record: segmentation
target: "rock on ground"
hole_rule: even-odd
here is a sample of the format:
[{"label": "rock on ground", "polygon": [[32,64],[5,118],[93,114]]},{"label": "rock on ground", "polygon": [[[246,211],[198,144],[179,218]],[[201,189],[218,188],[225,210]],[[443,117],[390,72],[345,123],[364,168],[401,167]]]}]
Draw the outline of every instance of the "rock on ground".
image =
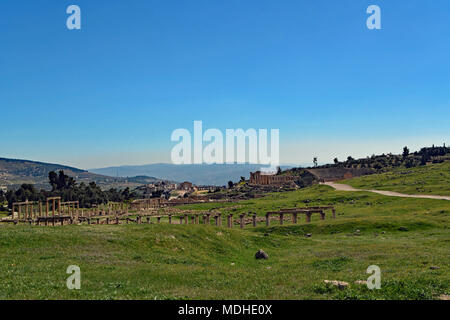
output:
[{"label": "rock on ground", "polygon": [[268,259],[269,257],[267,253],[266,253],[261,249],[255,254],[255,258],[258,259]]},{"label": "rock on ground", "polygon": [[347,282],[335,280],[325,280],[323,281],[327,284],[331,284],[339,288],[340,289],[344,289],[348,287],[350,285]]}]

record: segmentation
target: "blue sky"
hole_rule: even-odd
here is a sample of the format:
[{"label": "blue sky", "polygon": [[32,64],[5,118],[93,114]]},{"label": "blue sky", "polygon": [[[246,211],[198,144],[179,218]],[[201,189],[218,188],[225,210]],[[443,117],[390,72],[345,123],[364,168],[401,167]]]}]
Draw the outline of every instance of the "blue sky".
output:
[{"label": "blue sky", "polygon": [[[61,163],[86,168],[114,165],[170,162],[171,132],[179,127],[193,130],[193,120],[202,120],[204,128],[275,128],[280,129],[281,163],[310,163],[314,155],[319,157],[319,162],[330,162],[334,157],[361,156],[386,152],[400,153],[404,144],[413,149],[425,145],[450,143],[450,4],[449,0],[371,1],[353,0],[331,1],[198,0],[160,1],[15,0],[0,2],[0,156]],[[66,8],[73,3],[81,7],[83,29],[70,31],[66,27]],[[366,8],[373,3],[381,7],[382,30],[368,30]]]}]

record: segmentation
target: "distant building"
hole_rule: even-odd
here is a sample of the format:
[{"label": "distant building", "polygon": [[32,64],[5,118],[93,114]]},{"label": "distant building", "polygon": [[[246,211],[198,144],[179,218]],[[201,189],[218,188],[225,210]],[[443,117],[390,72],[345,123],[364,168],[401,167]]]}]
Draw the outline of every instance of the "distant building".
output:
[{"label": "distant building", "polygon": [[251,172],[250,175],[250,184],[259,185],[281,185],[293,182],[294,181],[294,177],[289,175],[278,175],[266,173],[262,173],[261,171],[257,171],[255,172]]},{"label": "distant building", "polygon": [[194,189],[197,191],[214,191],[219,187],[215,186],[204,185],[202,186],[194,186]]},{"label": "distant building", "polygon": [[179,190],[190,191],[194,190],[193,189],[193,184],[189,182],[182,182],[184,183],[180,183],[178,187]]},{"label": "distant building", "polygon": [[344,179],[348,179],[365,175],[373,173],[373,169],[369,168],[349,168],[331,167],[329,168],[323,168],[307,169],[307,171],[315,176],[319,181],[324,182],[335,181]]}]

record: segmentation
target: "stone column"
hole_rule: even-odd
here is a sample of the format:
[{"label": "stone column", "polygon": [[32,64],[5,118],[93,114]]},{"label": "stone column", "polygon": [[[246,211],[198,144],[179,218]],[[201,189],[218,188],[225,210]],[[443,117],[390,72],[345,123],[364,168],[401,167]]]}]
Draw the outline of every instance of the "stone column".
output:
[{"label": "stone column", "polygon": [[160,224],[161,222],[161,216],[158,216],[157,219],[157,223]]},{"label": "stone column", "polygon": [[218,213],[218,221],[220,228],[222,225],[222,220],[221,213]]},{"label": "stone column", "polygon": [[325,220],[325,215],[324,211],[320,211],[319,214],[320,214],[320,218],[321,220]]},{"label": "stone column", "polygon": [[210,213],[207,213],[206,216],[207,223],[209,226],[210,222]]},{"label": "stone column", "polygon": [[187,213],[184,217],[185,223],[187,226],[188,222],[188,217]]},{"label": "stone column", "polygon": [[266,213],[266,226],[270,226],[270,213]]},{"label": "stone column", "polygon": [[216,215],[213,217],[215,221],[215,226],[218,226],[218,216]]},{"label": "stone column", "polygon": [[256,213],[253,213],[252,215],[252,219],[253,227],[256,227],[257,226]]},{"label": "stone column", "polygon": [[229,214],[229,228],[233,228],[233,214]]},{"label": "stone column", "polygon": [[296,224],[297,224],[298,220],[297,222],[298,219],[297,218],[298,213],[294,212],[293,215],[293,223]]},{"label": "stone column", "polygon": [[280,225],[283,225],[284,219],[284,214],[282,213],[280,213],[279,216]]},{"label": "stone column", "polygon": [[46,212],[45,217],[47,218],[48,217],[49,209],[49,203],[47,199],[46,204]]},{"label": "stone column", "polygon": [[335,219],[336,217],[336,212],[334,206],[332,209],[332,218]]},{"label": "stone column", "polygon": [[182,216],[178,217],[180,218],[180,225],[184,224],[183,223],[184,217]]},{"label": "stone column", "polygon": [[191,216],[191,224],[195,224],[195,216],[191,215],[190,218]]},{"label": "stone column", "polygon": [[23,215],[23,219],[26,220],[27,218],[28,213],[29,209],[28,204],[27,202],[25,205],[25,210]]},{"label": "stone column", "polygon": [[199,214],[195,214],[195,223],[198,224],[199,224]]},{"label": "stone column", "polygon": [[168,216],[169,224],[172,224],[172,216],[170,213]]},{"label": "stone column", "polygon": [[246,215],[242,214],[240,216],[240,228],[243,229],[245,225],[244,220],[244,216]]},{"label": "stone column", "polygon": [[312,213],[311,212],[307,212],[305,213],[306,217],[306,222],[309,222],[307,223],[311,222],[311,217]]}]

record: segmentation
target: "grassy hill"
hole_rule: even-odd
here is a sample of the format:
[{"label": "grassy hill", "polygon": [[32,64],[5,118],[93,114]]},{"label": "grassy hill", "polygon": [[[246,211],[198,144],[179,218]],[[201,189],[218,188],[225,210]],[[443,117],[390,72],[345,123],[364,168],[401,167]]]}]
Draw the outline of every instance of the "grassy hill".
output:
[{"label": "grassy hill", "polygon": [[[253,211],[261,215],[270,210],[298,206],[332,204],[337,208],[337,219],[321,221],[315,216],[310,224],[289,225],[265,227],[261,224],[257,228],[231,229],[200,225],[102,225],[98,226],[76,225],[61,227],[12,226],[0,225],[0,299],[134,299],[239,299],[435,299],[450,292],[449,203],[443,200],[395,198],[364,192],[338,192],[327,186],[316,186],[290,192],[272,194],[266,197],[227,204],[198,204],[181,207],[202,212],[212,209],[236,213]],[[366,286],[354,284],[354,280],[367,280],[366,268],[374,263],[382,270],[382,289],[369,291]],[[67,265],[79,265],[82,273],[82,290],[68,290],[65,286]],[[325,279],[347,281],[351,286],[343,291],[324,284]],[[269,254],[269,260],[255,260],[254,253],[261,248]],[[305,233],[311,233],[312,237],[305,237]]]},{"label": "grassy hill", "polygon": [[16,188],[25,183],[29,184],[33,184],[38,188],[49,189],[48,178],[49,171],[56,171],[63,170],[69,176],[74,178],[79,182],[83,182],[87,184],[92,181],[96,182],[101,188],[106,189],[113,187],[117,188],[134,187],[144,184],[154,182],[160,180],[152,177],[117,178],[93,173],[83,170],[63,165],[46,163],[24,160],[0,158],[0,185],[4,185],[10,188]]},{"label": "grassy hill", "polygon": [[446,161],[450,161],[450,148],[443,146],[433,146],[431,147],[424,147],[417,151],[410,153],[407,148],[403,150],[403,154],[398,155],[390,154],[374,155],[358,159],[354,159],[350,156],[344,161],[339,161],[336,157],[333,164],[327,164],[314,167],[304,168],[292,168],[284,173],[289,174],[296,175],[300,172],[308,171],[315,176],[317,180],[331,181],[342,180],[351,177],[357,177],[374,174],[381,173],[403,168],[415,168],[431,164],[442,163]]},{"label": "grassy hill", "polygon": [[442,163],[410,168],[396,168],[388,172],[355,178],[343,181],[343,183],[350,185],[356,188],[365,189],[372,189],[394,191],[409,194],[419,194],[442,195],[446,196],[450,194],[450,161],[446,161]]}]

